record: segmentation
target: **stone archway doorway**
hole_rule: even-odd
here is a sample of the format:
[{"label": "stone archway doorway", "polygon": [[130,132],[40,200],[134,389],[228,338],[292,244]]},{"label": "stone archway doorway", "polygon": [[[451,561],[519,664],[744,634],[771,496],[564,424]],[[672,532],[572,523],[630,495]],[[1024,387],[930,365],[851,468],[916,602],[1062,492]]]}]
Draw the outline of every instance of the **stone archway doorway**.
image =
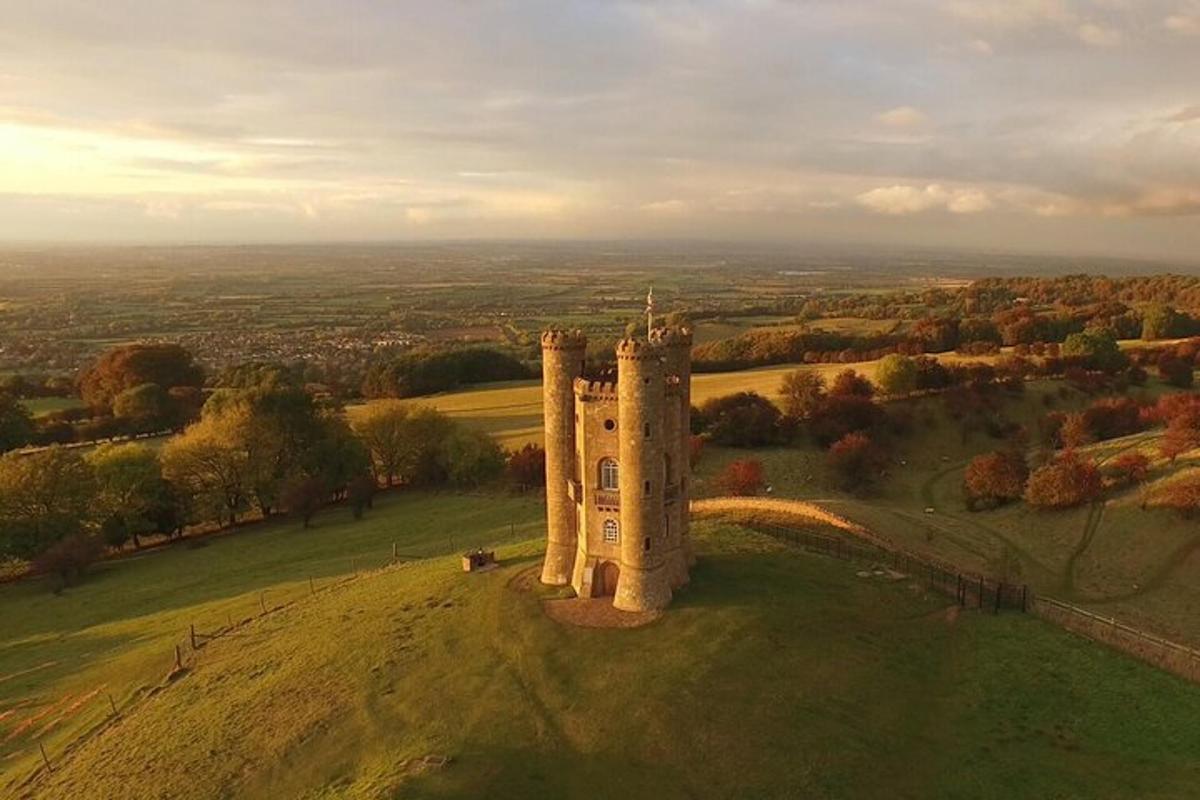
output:
[{"label": "stone archway doorway", "polygon": [[610,561],[602,563],[597,569],[593,583],[593,597],[614,596],[619,576],[619,566],[615,563]]}]

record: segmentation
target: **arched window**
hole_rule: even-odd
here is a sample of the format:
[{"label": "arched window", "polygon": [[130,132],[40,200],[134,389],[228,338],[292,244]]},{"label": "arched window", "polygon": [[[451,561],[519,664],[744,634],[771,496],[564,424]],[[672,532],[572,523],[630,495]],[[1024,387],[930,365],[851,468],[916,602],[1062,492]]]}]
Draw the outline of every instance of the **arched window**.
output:
[{"label": "arched window", "polygon": [[609,491],[619,491],[619,471],[618,464],[614,459],[606,458],[600,462],[600,485],[602,490]]},{"label": "arched window", "polygon": [[603,526],[603,538],[605,543],[616,544],[619,539],[619,531],[618,522],[614,519],[605,519]]}]

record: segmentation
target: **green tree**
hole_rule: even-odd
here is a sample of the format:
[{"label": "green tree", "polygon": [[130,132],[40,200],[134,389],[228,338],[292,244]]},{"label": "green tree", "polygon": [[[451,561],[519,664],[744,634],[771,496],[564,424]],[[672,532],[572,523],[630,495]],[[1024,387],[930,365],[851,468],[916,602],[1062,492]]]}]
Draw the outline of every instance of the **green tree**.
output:
[{"label": "green tree", "polygon": [[784,412],[789,416],[804,420],[809,419],[820,407],[825,397],[826,387],[825,380],[821,374],[811,369],[798,369],[786,374],[781,381],[780,391],[783,401]]},{"label": "green tree", "polygon": [[1106,330],[1089,330],[1070,334],[1063,343],[1060,353],[1065,357],[1075,357],[1082,358],[1089,368],[1110,372],[1115,371],[1127,365],[1128,361],[1111,332]]},{"label": "green tree", "polygon": [[34,425],[31,414],[15,395],[5,392],[0,392],[0,453],[28,445],[32,440],[34,433]]},{"label": "green tree", "polygon": [[140,547],[139,537],[153,531],[156,527],[153,512],[162,501],[162,495],[166,491],[160,462],[156,452],[140,444],[105,444],[86,457],[95,477],[96,493],[96,511],[104,521],[105,538],[108,539],[114,525],[119,524],[124,530],[126,539],[132,539],[135,547]]},{"label": "green tree", "polygon": [[161,457],[163,473],[167,480],[189,498],[198,521],[211,521],[219,524],[236,522],[238,515],[247,510],[249,489],[248,480],[249,464],[248,454],[233,435],[227,422],[209,417],[196,423],[183,433],[169,440],[162,450]]},{"label": "green tree", "polygon": [[456,486],[475,487],[494,479],[503,471],[505,464],[504,453],[492,437],[482,431],[470,430],[458,427],[443,439],[439,452],[439,461],[449,481]]},{"label": "green tree", "polygon": [[33,558],[64,538],[82,533],[89,528],[92,521],[94,486],[91,470],[76,452],[58,446],[28,455],[10,453],[0,458],[0,554],[24,558]]},{"label": "green tree", "polygon": [[172,417],[171,408],[172,402],[166,390],[158,384],[146,383],[124,390],[113,399],[112,407],[113,415],[124,421],[132,431],[140,433],[158,430],[168,426]]},{"label": "green tree", "polygon": [[1150,306],[1143,312],[1141,338],[1147,341],[1174,338],[1180,322],[1180,317],[1173,307],[1161,303],[1157,303]]},{"label": "green tree", "polygon": [[911,358],[897,354],[889,354],[878,362],[875,373],[875,382],[884,395],[901,396],[909,394],[915,390],[918,376],[918,366]]},{"label": "green tree", "polygon": [[364,444],[369,454],[371,467],[377,482],[391,486],[398,479],[409,448],[407,431],[410,413],[408,405],[398,401],[385,401],[371,404],[364,413],[354,418],[352,424],[354,432]]}]

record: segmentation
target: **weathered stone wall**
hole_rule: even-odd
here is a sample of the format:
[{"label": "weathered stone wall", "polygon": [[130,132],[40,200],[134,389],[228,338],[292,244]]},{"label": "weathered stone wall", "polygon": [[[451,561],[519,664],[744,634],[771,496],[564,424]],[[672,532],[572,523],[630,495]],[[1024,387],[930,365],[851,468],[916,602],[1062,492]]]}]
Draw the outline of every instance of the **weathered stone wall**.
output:
[{"label": "weathered stone wall", "polygon": [[576,548],[575,507],[566,490],[568,481],[573,479],[575,458],[574,381],[582,374],[587,339],[579,332],[549,331],[542,334],[544,419],[546,463],[547,549],[541,577],[542,582],[551,585],[566,585],[571,580]]},{"label": "weathered stone wall", "polygon": [[617,346],[619,412],[618,417],[621,511],[621,565],[614,606],[620,610],[643,611],[664,608],[671,600],[670,582],[666,566],[663,533],[665,476],[664,461],[665,431],[664,427],[665,375],[660,348],[645,341],[626,339]]},{"label": "weathered stone wall", "polygon": [[577,472],[578,502],[576,506],[579,515],[578,542],[571,584],[579,597],[593,597],[593,579],[600,562],[607,561],[620,562],[620,540],[615,544],[604,543],[603,530],[605,521],[611,519],[618,522],[618,536],[622,533],[619,528],[619,491],[606,492],[601,489],[600,464],[607,457],[619,461],[617,388],[615,383],[591,382],[581,379],[575,382],[576,446],[578,451]]}]

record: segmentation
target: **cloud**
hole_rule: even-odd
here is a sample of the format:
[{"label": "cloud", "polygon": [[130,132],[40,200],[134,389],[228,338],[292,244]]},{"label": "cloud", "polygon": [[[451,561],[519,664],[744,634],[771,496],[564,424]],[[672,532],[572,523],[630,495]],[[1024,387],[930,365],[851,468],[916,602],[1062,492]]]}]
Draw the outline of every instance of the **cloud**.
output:
[{"label": "cloud", "polygon": [[1163,19],[1163,28],[1175,34],[1187,36],[1200,36],[1200,3],[1194,1],[1188,8],[1179,10],[1175,13],[1170,14]]},{"label": "cloud", "polygon": [[1089,45],[1097,47],[1111,47],[1121,44],[1123,37],[1119,31],[1088,22],[1079,26],[1077,33],[1080,40]]},{"label": "cloud", "polygon": [[1200,120],[1200,104],[1186,107],[1171,115],[1165,118],[1165,121],[1185,123]]},{"label": "cloud", "polygon": [[926,126],[930,121],[926,114],[911,106],[899,106],[877,115],[876,120],[886,126],[901,129],[917,128]]},{"label": "cloud", "polygon": [[930,184],[923,187],[907,185],[895,185],[876,188],[859,194],[856,199],[860,205],[876,213],[895,216],[916,214],[935,209],[945,210],[955,214],[977,214],[992,208],[993,203],[984,191],[977,189],[951,189],[938,184]]}]

